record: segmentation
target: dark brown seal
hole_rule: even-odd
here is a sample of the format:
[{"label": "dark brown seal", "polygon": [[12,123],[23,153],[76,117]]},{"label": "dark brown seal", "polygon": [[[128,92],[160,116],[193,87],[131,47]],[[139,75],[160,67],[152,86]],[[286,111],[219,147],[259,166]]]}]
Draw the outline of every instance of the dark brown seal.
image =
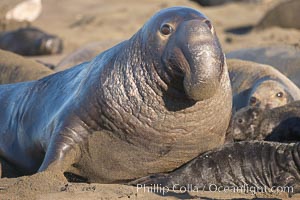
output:
[{"label": "dark brown seal", "polygon": [[223,52],[211,22],[201,13],[193,9],[181,7],[173,7],[158,12],[131,38],[104,52],[91,61],[36,81],[0,86],[0,101],[1,108],[0,117],[1,129],[0,152],[2,158],[24,174],[31,174],[39,171],[50,170],[59,172],[72,171],[92,181],[109,183],[114,182],[122,182],[153,173],[173,170],[201,153],[219,146],[224,143],[226,129],[230,120],[232,101],[230,82]]},{"label": "dark brown seal", "polygon": [[25,28],[21,28],[17,30],[5,32],[0,35],[0,49],[11,51],[18,54],[26,56],[44,55],[55,54],[61,53],[63,49],[63,41],[57,36],[45,33],[43,31],[33,27],[29,27]]},{"label": "dark brown seal", "polygon": [[300,193],[299,155],[300,143],[294,143],[288,144],[284,143],[261,141],[242,141],[228,144],[220,148],[204,153],[182,167],[167,174],[156,174],[142,178],[130,183],[137,185],[137,188],[142,188],[146,186],[158,187],[167,190],[193,191],[228,192],[247,192],[251,191],[255,193],[269,193],[283,191],[291,194]]}]

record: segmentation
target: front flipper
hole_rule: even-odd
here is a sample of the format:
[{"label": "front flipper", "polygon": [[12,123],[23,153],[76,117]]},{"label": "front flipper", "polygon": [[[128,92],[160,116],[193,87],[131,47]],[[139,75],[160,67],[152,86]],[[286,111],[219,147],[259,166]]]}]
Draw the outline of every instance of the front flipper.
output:
[{"label": "front flipper", "polygon": [[45,158],[44,158],[43,162],[38,171],[40,172],[46,170],[56,171],[61,172],[65,172],[69,169],[70,169],[72,165],[78,161],[80,157],[80,148],[84,141],[83,142],[84,137],[82,137],[82,130],[77,130],[69,128],[64,128],[63,131],[59,132],[59,134],[53,136],[47,149],[46,150]]},{"label": "front flipper", "polygon": [[1,156],[0,159],[0,178],[13,178],[18,177],[23,175],[25,174],[16,169],[16,168],[17,167],[12,164],[8,162],[4,159]]},{"label": "front flipper", "polygon": [[263,187],[270,188],[278,186],[293,186],[294,192],[299,190],[300,182],[300,160],[299,155],[300,147],[300,143],[290,144],[275,143],[260,141],[249,141],[229,144],[219,149],[202,154],[190,162],[176,170],[168,174],[159,174],[139,179],[131,183],[135,185],[140,184],[152,185],[155,184],[161,184],[161,186],[168,186],[168,187],[193,185],[195,187],[209,190],[209,186],[212,185],[219,187],[241,187],[246,185],[258,188]]}]

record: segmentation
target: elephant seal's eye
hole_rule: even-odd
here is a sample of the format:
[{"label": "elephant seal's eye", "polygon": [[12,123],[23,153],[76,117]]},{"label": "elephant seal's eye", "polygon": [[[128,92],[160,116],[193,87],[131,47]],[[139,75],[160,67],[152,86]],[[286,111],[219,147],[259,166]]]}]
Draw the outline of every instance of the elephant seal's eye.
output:
[{"label": "elephant seal's eye", "polygon": [[281,98],[282,96],[283,98],[283,92],[278,92],[276,95],[276,96]]},{"label": "elephant seal's eye", "polygon": [[241,124],[245,121],[241,118],[240,118],[236,121],[240,124]]},{"label": "elephant seal's eye", "polygon": [[160,29],[160,31],[163,35],[167,35],[171,34],[173,30],[171,26],[168,24],[163,24]]}]

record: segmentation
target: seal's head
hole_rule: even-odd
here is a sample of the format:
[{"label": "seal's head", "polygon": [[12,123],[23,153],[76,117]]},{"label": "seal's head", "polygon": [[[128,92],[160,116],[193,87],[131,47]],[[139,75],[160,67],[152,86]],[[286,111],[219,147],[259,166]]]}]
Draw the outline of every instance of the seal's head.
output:
[{"label": "seal's head", "polygon": [[241,141],[258,139],[256,133],[256,128],[258,127],[259,119],[259,118],[263,111],[261,108],[257,107],[248,106],[243,108],[236,112],[233,118],[232,125],[232,134],[234,141]]},{"label": "seal's head", "polygon": [[161,10],[146,23],[142,29],[142,36],[143,44],[147,44],[143,48],[144,51],[149,51],[155,59],[154,66],[160,75],[169,86],[185,94],[189,98],[196,101],[207,99],[213,96],[219,86],[225,63],[224,55],[214,29],[209,19],[201,13],[193,9],[184,7],[174,7]]},{"label": "seal's head", "polygon": [[271,109],[273,108],[282,106],[292,101],[293,100],[292,96],[288,91],[284,85],[278,81],[274,80],[265,80],[257,85],[253,90],[249,99],[248,105],[255,106],[259,107],[263,109]]},{"label": "seal's head", "polygon": [[41,53],[44,54],[58,54],[62,52],[63,48],[63,41],[59,38],[55,36],[49,35],[51,36],[45,36],[38,40],[38,45]]}]

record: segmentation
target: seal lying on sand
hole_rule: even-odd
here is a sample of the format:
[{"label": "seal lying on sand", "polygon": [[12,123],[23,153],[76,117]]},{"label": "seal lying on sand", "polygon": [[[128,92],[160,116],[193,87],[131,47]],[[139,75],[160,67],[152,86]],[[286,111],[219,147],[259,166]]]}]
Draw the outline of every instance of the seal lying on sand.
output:
[{"label": "seal lying on sand", "polygon": [[222,145],[225,138],[225,132],[230,120],[232,101],[230,82],[223,53],[211,22],[202,14],[190,8],[175,7],[160,11],[149,20],[133,37],[104,52],[91,61],[36,81],[0,86],[0,137],[0,156],[23,174],[31,174],[38,171],[49,170],[60,172],[70,171],[93,181],[109,183],[126,181],[153,173],[171,171],[197,156],[198,154]]},{"label": "seal lying on sand", "polygon": [[55,71],[61,71],[84,62],[90,61],[91,60],[96,56],[102,52],[114,46],[121,41],[119,40],[107,40],[109,41],[94,42],[86,45],[77,50],[63,58],[57,65],[55,68]]},{"label": "seal lying on sand", "polygon": [[8,50],[21,55],[28,56],[41,55],[54,54],[61,53],[63,48],[63,44],[61,39],[54,35],[50,35],[36,28],[29,27],[27,28],[21,28],[17,30],[13,31],[6,32],[0,35],[0,49]]},{"label": "seal lying on sand", "polygon": [[266,108],[270,109],[272,108],[281,106],[293,101],[300,99],[300,90],[295,84],[282,74],[271,66],[265,65],[260,64],[248,61],[229,59],[227,63],[233,92],[233,105],[236,110],[249,105],[256,106],[264,109]]},{"label": "seal lying on sand", "polygon": [[300,1],[298,0],[289,0],[287,1],[283,1],[275,7],[266,13],[265,15],[260,21],[256,27],[256,29],[264,29],[269,27],[276,26],[284,28],[291,28],[300,29],[300,21],[294,19],[299,19],[300,17],[300,11],[299,13],[300,5]]},{"label": "seal lying on sand", "polygon": [[289,142],[294,141],[300,141],[300,101],[296,101],[281,107],[276,108],[269,110],[263,110],[259,108],[250,106],[251,107],[246,107],[238,111],[234,116],[232,126],[233,134],[232,132],[233,139],[237,141],[250,140],[261,140],[276,141],[280,142],[287,141]]},{"label": "seal lying on sand", "polygon": [[0,84],[4,84],[22,82],[27,81],[36,80],[51,74],[54,73],[54,72],[43,65],[30,59],[25,58],[21,56],[8,51],[0,50]]},{"label": "seal lying on sand", "polygon": [[228,59],[229,58],[233,58],[252,61],[255,62],[270,65],[277,69],[295,83],[300,88],[300,50],[299,46],[287,45],[274,45],[272,46],[264,47],[250,48],[242,49],[230,52],[226,55]]},{"label": "seal lying on sand", "polygon": [[261,141],[242,141],[228,144],[220,148],[204,153],[182,167],[167,174],[154,174],[150,176],[142,178],[130,183],[139,187],[145,187],[145,185],[163,187],[167,187],[170,189],[187,189],[197,191],[201,190],[214,191],[247,191],[247,188],[251,188],[257,192],[270,192],[285,188],[284,192],[297,193],[300,191],[299,155],[300,143],[294,143],[288,144],[284,143]]}]

